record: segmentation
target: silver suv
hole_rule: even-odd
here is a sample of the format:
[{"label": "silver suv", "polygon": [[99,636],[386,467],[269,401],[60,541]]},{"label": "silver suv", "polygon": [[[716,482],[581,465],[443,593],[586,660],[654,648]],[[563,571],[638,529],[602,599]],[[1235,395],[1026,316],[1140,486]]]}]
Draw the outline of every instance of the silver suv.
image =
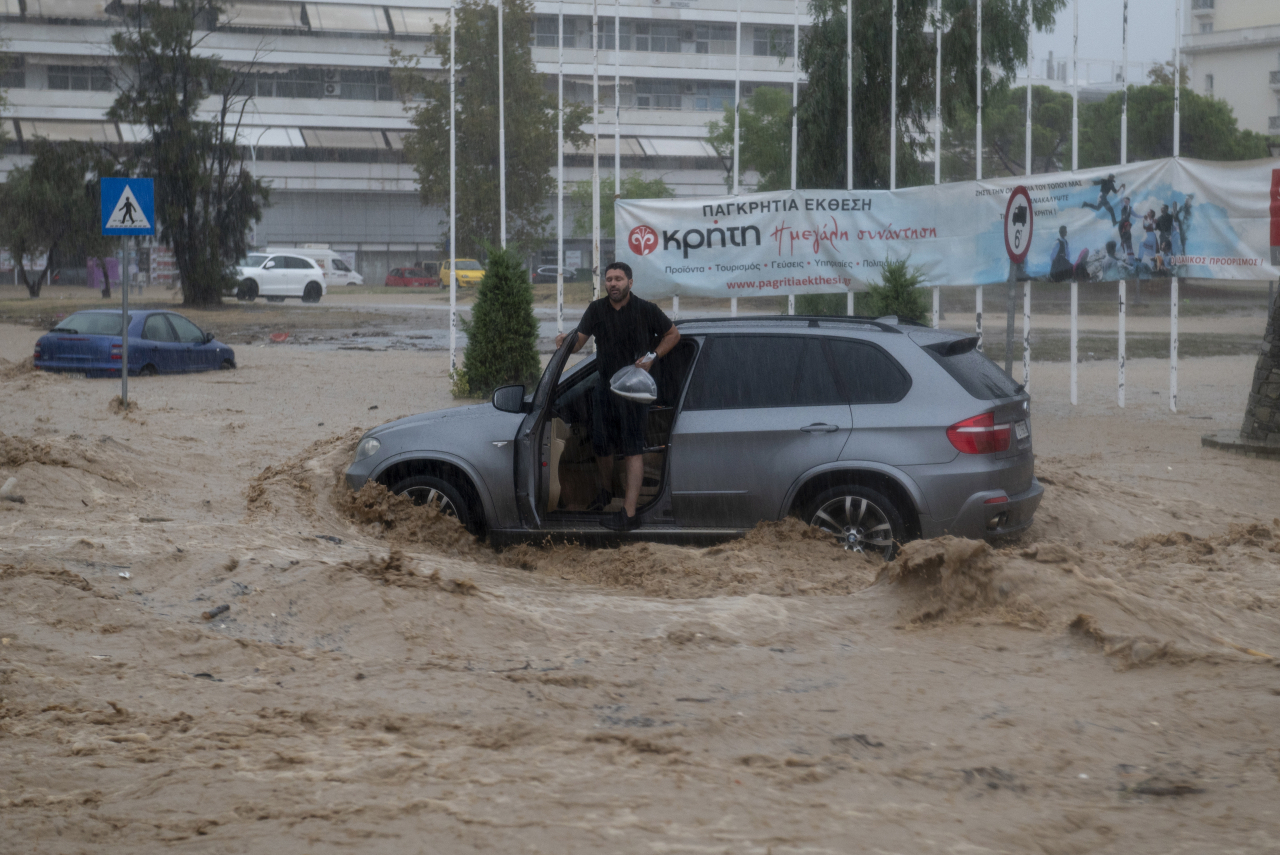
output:
[{"label": "silver suv", "polygon": [[[622,536],[599,527],[601,512],[586,510],[599,491],[600,476],[590,443],[596,364],[591,356],[568,369],[569,343],[555,353],[531,396],[520,385],[499,388],[490,403],[410,416],[372,429],[361,440],[345,480],[355,490],[372,479],[419,502],[434,504],[497,544],[546,536],[701,543],[738,535],[761,521],[794,515],[828,531],[849,549],[891,556],[905,539],[951,534],[980,539],[1014,532],[1029,526],[1044,491],[1034,476],[1028,394],[976,349],[977,339],[884,318],[756,317],[680,321],[681,341],[653,370],[660,393],[649,413],[640,504],[641,528]],[[622,460],[617,459],[612,494],[621,497]]]}]

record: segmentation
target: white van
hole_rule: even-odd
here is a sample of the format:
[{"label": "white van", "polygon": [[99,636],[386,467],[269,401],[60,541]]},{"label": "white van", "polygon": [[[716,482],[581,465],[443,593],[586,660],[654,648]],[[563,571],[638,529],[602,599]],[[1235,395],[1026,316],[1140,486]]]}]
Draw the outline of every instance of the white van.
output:
[{"label": "white van", "polygon": [[363,285],[363,276],[352,269],[341,255],[324,245],[311,245],[305,244],[299,247],[269,247],[262,251],[268,254],[287,253],[310,258],[316,262],[324,272],[325,283],[326,287]]}]

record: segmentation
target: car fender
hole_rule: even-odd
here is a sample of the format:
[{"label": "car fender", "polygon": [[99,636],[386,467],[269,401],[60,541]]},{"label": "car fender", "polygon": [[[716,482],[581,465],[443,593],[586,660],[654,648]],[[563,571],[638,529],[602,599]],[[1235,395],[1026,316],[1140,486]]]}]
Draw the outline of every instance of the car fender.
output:
[{"label": "car fender", "polygon": [[402,452],[388,458],[369,474],[367,481],[379,481],[383,473],[396,464],[412,460],[447,462],[463,471],[471,481],[479,496],[486,524],[492,526],[505,524],[505,519],[500,519],[488,486],[485,480],[470,462],[463,458],[446,452],[430,451],[415,451]]},{"label": "car fender", "polygon": [[817,476],[838,472],[873,472],[890,478],[900,485],[912,499],[919,514],[926,515],[930,512],[923,493],[913,479],[896,467],[877,462],[860,460],[840,460],[814,467],[804,473],[795,480],[787,492],[778,514],[779,520],[788,513],[796,496],[803,486]]}]

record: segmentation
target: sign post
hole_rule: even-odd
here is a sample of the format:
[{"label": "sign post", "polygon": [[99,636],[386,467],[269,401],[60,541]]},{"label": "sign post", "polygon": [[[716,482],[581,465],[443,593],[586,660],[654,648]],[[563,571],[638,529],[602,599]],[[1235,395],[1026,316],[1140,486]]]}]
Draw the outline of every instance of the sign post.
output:
[{"label": "sign post", "polygon": [[[1010,193],[1003,219],[1003,229],[1005,248],[1010,260],[1008,283],[1009,292],[1006,337],[1005,370],[1012,377],[1012,354],[1016,281],[1020,279],[1029,280],[1025,272],[1025,261],[1030,249],[1034,228],[1034,212],[1027,188],[1019,184]],[[1024,344],[1024,384],[1029,372],[1029,338]],[[1028,283],[1024,321],[1024,337],[1029,336],[1026,319],[1029,315],[1029,287]]]},{"label": "sign post", "polygon": [[127,265],[129,260],[127,238],[131,236],[155,235],[154,180],[147,178],[116,178],[104,177],[99,179],[102,235],[126,237],[123,259],[125,268],[122,272],[121,283],[122,302],[121,329],[122,344],[121,353],[122,405],[126,412],[128,408],[129,338],[128,293],[129,289]]}]

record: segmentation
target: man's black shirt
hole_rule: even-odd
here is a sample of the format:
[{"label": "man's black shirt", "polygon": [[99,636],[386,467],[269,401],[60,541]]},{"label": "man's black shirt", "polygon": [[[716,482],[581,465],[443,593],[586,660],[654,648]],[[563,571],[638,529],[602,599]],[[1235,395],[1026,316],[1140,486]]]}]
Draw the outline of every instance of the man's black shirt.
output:
[{"label": "man's black shirt", "polygon": [[614,373],[653,350],[673,324],[656,304],[645,300],[632,293],[627,303],[620,309],[614,309],[607,295],[590,303],[578,326],[578,332],[589,337],[594,336],[596,340],[601,381],[607,384]]}]

